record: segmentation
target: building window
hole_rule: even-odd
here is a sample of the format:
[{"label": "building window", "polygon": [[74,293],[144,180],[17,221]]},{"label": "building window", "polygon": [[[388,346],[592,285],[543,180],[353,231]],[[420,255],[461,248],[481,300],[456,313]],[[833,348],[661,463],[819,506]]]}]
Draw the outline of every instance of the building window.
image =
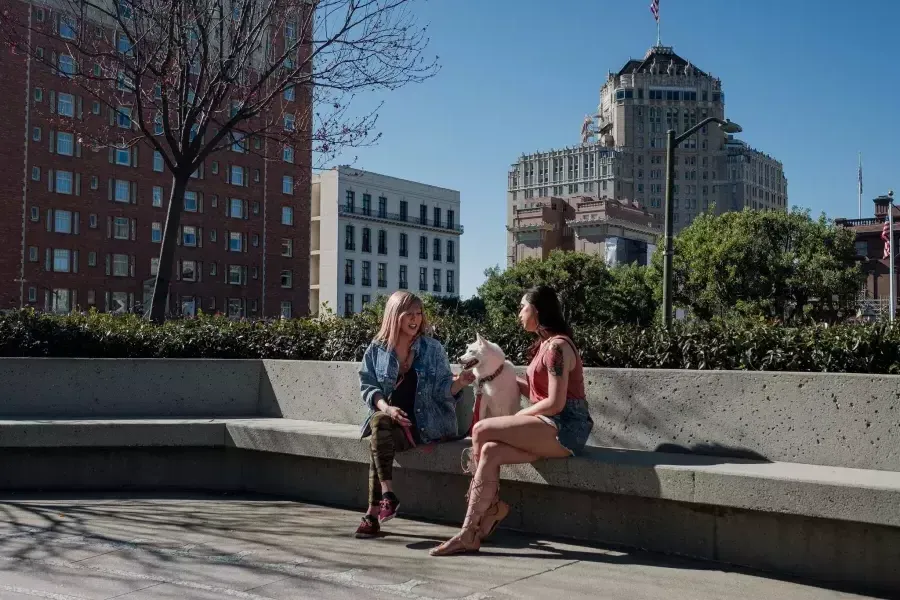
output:
[{"label": "building window", "polygon": [[152,189],[152,207],[162,207],[163,192],[163,188],[159,186],[154,186]]},{"label": "building window", "polygon": [[407,265],[399,265],[399,289],[408,289],[407,269]]},{"label": "building window", "polygon": [[293,288],[293,275],[291,270],[281,270],[281,288]]},{"label": "building window", "polygon": [[88,254],[88,266],[91,267],[96,267],[97,265],[97,253],[94,251],[90,251]]},{"label": "building window", "polygon": [[353,259],[345,259],[345,284],[353,285],[355,283],[354,270],[354,263]]},{"label": "building window", "polygon": [[127,277],[129,273],[129,263],[130,261],[128,255],[120,254],[114,254],[113,257],[112,272],[113,276],[120,277]]},{"label": "building window", "polygon": [[284,175],[282,182],[282,191],[284,194],[293,195],[294,190],[293,189],[294,185],[294,181],[292,176]]},{"label": "building window", "polygon": [[447,210],[447,229],[455,229],[455,210]]},{"label": "building window", "polygon": [[371,230],[368,228],[363,228],[362,233],[362,252],[371,253]]},{"label": "building window", "polygon": [[367,294],[363,294],[361,297],[361,303],[363,308],[371,302],[371,296]]},{"label": "building window", "polygon": [[229,235],[229,251],[234,252],[243,252],[243,234],[239,232],[230,232]]},{"label": "building window", "polygon": [[191,191],[185,191],[184,196],[183,207],[185,211],[192,212],[198,212],[198,199],[197,192]]},{"label": "building window", "polygon": [[244,208],[245,204],[243,200],[235,198],[231,198],[229,202],[229,207],[228,216],[232,218],[242,219],[246,218]]},{"label": "building window", "polygon": [[437,261],[441,261],[441,252],[442,244],[440,239],[434,237],[433,242],[433,260]]},{"label": "building window", "polygon": [[71,133],[58,132],[56,140],[56,152],[61,155],[70,156],[74,155],[74,135]]},{"label": "building window", "polygon": [[427,222],[427,206],[423,204],[420,204],[420,223],[426,226]]},{"label": "building window", "polygon": [[151,241],[154,243],[160,243],[162,239],[162,228],[161,223],[157,222],[153,222],[151,226]]},{"label": "building window", "polygon": [[294,151],[293,147],[289,146],[285,146],[283,149],[283,161],[289,163],[294,163]]},{"label": "building window", "polygon": [[243,299],[233,298],[228,298],[228,306],[227,310],[229,318],[241,318],[244,312],[243,303]]},{"label": "building window", "polygon": [[64,289],[52,289],[53,298],[52,311],[58,314],[64,314],[70,312],[71,308],[71,291]]},{"label": "building window", "polygon": [[361,285],[366,286],[371,286],[371,261],[366,260],[362,262]]},{"label": "building window", "polygon": [[292,318],[292,305],[291,301],[282,301],[280,306],[280,310],[281,318],[288,319]]},{"label": "building window", "polygon": [[117,124],[119,128],[130,129],[131,127],[131,107],[119,106],[117,110]]},{"label": "building window", "polygon": [[378,216],[381,218],[387,218],[387,198],[383,196],[379,197]]},{"label": "building window", "polygon": [[31,221],[35,222],[39,221],[40,217],[40,212],[38,207],[34,206],[33,205],[30,209],[30,215]]},{"label": "building window", "polygon": [[130,182],[123,180],[115,180],[115,194],[114,198],[116,202],[125,203],[130,203]]},{"label": "building window", "polygon": [[348,317],[354,315],[354,294],[350,293],[345,294],[344,302],[345,308],[344,314]]},{"label": "building window", "polygon": [[181,276],[182,280],[192,282],[196,281],[197,278],[196,265],[195,261],[183,260],[181,266]]},{"label": "building window", "polygon": [[58,66],[61,76],[68,78],[72,78],[76,72],[74,59],[71,55],[65,54],[61,54],[58,58]]},{"label": "building window", "polygon": [[447,240],[447,263],[455,263],[455,244],[453,240]]},{"label": "building window", "polygon": [[74,96],[71,94],[60,93],[57,97],[57,113],[61,116],[70,117],[74,117],[74,109],[75,105]]},{"label": "building window", "polygon": [[404,200],[400,200],[400,211],[399,216],[401,221],[407,221],[408,206],[408,202]]},{"label": "building window", "polygon": [[284,257],[292,257],[293,253],[293,243],[292,239],[285,239],[287,238],[281,240],[281,255]]},{"label": "building window", "polygon": [[115,217],[113,225],[113,239],[126,240],[129,238],[129,232],[130,226],[129,219],[125,217]]},{"label": "building window", "polygon": [[446,274],[447,275],[446,288],[447,293],[454,294],[455,292],[455,278],[453,270],[448,270]]},{"label": "building window", "polygon": [[66,171],[57,171],[56,174],[55,188],[58,193],[71,195],[73,191],[73,173]]},{"label": "building window", "polygon": [[427,267],[420,267],[419,272],[419,291],[428,291],[427,280]]},{"label": "building window", "polygon": [[387,254],[387,244],[386,240],[387,234],[385,230],[379,230],[378,235],[378,254],[385,255]]},{"label": "building window", "polygon": [[37,289],[34,287],[29,287],[28,290],[28,301],[32,303],[36,302],[37,300]]},{"label": "building window", "polygon": [[130,166],[131,162],[131,151],[128,147],[123,144],[115,148],[115,162],[117,165]]},{"label": "building window", "polygon": [[426,260],[428,259],[427,236],[420,236],[420,259]]},{"label": "building window", "polygon": [[407,233],[401,232],[399,238],[399,256],[404,257],[408,257],[408,238]]},{"label": "building window", "polygon": [[362,194],[362,214],[367,216],[371,216],[371,195],[366,193]]},{"label": "building window", "polygon": [[162,154],[158,151],[154,151],[153,158],[153,170],[156,172],[163,172],[164,168],[164,163]]},{"label": "building window", "polygon": [[72,214],[70,211],[60,210],[56,210],[54,213],[54,232],[59,233],[68,234],[72,234]]},{"label": "building window", "polygon": [[346,191],[345,204],[345,208],[347,212],[351,213],[355,213],[355,193],[351,190]]},{"label": "building window", "polygon": [[433,269],[433,292],[441,292],[441,269]]},{"label": "building window", "polygon": [[351,224],[347,224],[345,227],[345,250],[354,251],[355,249],[355,226]]},{"label": "building window", "polygon": [[386,273],[387,269],[387,263],[378,263],[378,288],[387,288],[387,277]]},{"label": "building window", "polygon": [[287,225],[293,225],[293,207],[282,207],[282,216],[281,220],[282,224]]},{"label": "building window", "polygon": [[229,265],[228,270],[229,277],[228,278],[229,284],[234,285],[241,285],[243,278],[243,268],[238,265]]},{"label": "building window", "polygon": [[37,246],[29,246],[29,262],[37,262],[39,259],[39,252]]},{"label": "building window", "polygon": [[182,242],[184,246],[189,247],[196,247],[197,243],[197,231],[196,227],[192,226],[184,226],[182,232]]},{"label": "building window", "polygon": [[437,227],[438,226],[440,226],[441,220],[441,211],[440,207],[434,207],[433,210],[433,225]]},{"label": "building window", "polygon": [[287,131],[295,131],[295,116],[292,114],[284,114],[284,129]]},{"label": "building window", "polygon": [[855,244],[856,255],[862,257],[868,257],[868,241],[856,241]]},{"label": "building window", "polygon": [[96,229],[98,226],[98,219],[96,214],[90,214],[89,217],[89,227],[92,229]]},{"label": "building window", "polygon": [[284,101],[294,101],[296,95],[295,90],[295,86],[291,85],[284,90]]},{"label": "building window", "polygon": [[233,185],[240,186],[246,186],[245,177],[244,168],[239,166],[230,166],[230,181]]}]

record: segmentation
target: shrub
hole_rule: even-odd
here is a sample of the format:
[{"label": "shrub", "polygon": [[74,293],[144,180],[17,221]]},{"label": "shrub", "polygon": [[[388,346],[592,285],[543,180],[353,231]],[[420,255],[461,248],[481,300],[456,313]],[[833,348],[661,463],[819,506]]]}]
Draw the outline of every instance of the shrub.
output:
[{"label": "shrub", "polygon": [[[116,316],[94,313],[59,316],[24,310],[0,315],[0,357],[199,358],[255,358],[358,361],[379,326],[376,310],[345,318],[329,315],[311,319],[249,321],[202,315],[196,318],[170,321],[157,326],[132,315]],[[900,327],[885,323],[868,324],[783,326],[763,320],[732,319],[709,322],[678,323],[670,333],[658,327],[586,325],[575,332],[586,366],[632,368],[711,369],[880,373],[900,373]],[[443,342],[452,361],[478,333],[501,345],[515,364],[524,364],[532,337],[520,329],[511,313],[488,322],[482,317],[437,310],[431,315],[435,337]]]}]

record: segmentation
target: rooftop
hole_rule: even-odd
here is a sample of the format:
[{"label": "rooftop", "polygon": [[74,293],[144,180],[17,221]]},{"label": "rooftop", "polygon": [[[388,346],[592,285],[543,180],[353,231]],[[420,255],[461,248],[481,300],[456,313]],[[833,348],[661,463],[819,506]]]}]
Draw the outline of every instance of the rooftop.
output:
[{"label": "rooftop", "polygon": [[709,74],[697,68],[688,61],[675,53],[673,48],[669,46],[653,46],[648,50],[643,59],[629,59],[616,75],[620,76],[635,73],[650,73],[651,65],[655,62],[661,66],[663,73],[671,62],[677,68],[681,67],[681,73],[684,72],[683,68],[688,65],[691,65],[697,75],[705,76],[709,76]]}]

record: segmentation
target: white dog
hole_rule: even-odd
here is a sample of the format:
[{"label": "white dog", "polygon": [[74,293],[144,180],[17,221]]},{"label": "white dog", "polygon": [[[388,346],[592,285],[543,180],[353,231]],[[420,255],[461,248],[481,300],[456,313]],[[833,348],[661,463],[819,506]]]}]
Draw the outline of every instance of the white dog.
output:
[{"label": "white dog", "polygon": [[472,369],[476,377],[476,394],[481,394],[481,401],[475,403],[479,413],[473,415],[473,423],[488,417],[515,415],[521,408],[520,392],[513,364],[505,358],[505,354],[500,347],[477,334],[476,341],[468,346],[466,352],[458,359],[464,369]]}]

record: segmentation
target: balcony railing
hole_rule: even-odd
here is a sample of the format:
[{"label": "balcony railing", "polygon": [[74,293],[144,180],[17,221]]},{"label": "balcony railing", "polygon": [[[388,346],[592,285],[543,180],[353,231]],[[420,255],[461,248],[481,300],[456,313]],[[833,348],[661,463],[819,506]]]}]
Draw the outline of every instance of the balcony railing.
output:
[{"label": "balcony railing", "polygon": [[370,287],[372,285],[371,282],[371,278],[362,278],[362,285]]},{"label": "balcony railing", "polygon": [[399,289],[404,289],[402,290],[408,289],[408,285],[407,281],[403,280],[402,279],[399,283]]},{"label": "balcony railing", "polygon": [[433,287],[432,291],[437,292],[441,292],[441,285],[437,284],[436,283]]},{"label": "balcony railing", "polygon": [[872,217],[874,218],[852,219],[836,219],[835,224],[846,227],[853,227],[868,226],[883,225],[886,217]]},{"label": "balcony railing", "polygon": [[378,287],[381,288],[385,288],[387,287],[387,283],[386,279],[380,279],[378,282]]},{"label": "balcony railing", "polygon": [[436,222],[432,219],[418,217],[404,216],[398,213],[382,213],[372,214],[371,211],[367,214],[362,209],[354,207],[339,206],[339,215],[351,215],[373,220],[378,221],[383,221],[395,223],[405,223],[437,230],[450,231],[460,234],[464,232],[463,226],[453,223],[446,223]]}]

